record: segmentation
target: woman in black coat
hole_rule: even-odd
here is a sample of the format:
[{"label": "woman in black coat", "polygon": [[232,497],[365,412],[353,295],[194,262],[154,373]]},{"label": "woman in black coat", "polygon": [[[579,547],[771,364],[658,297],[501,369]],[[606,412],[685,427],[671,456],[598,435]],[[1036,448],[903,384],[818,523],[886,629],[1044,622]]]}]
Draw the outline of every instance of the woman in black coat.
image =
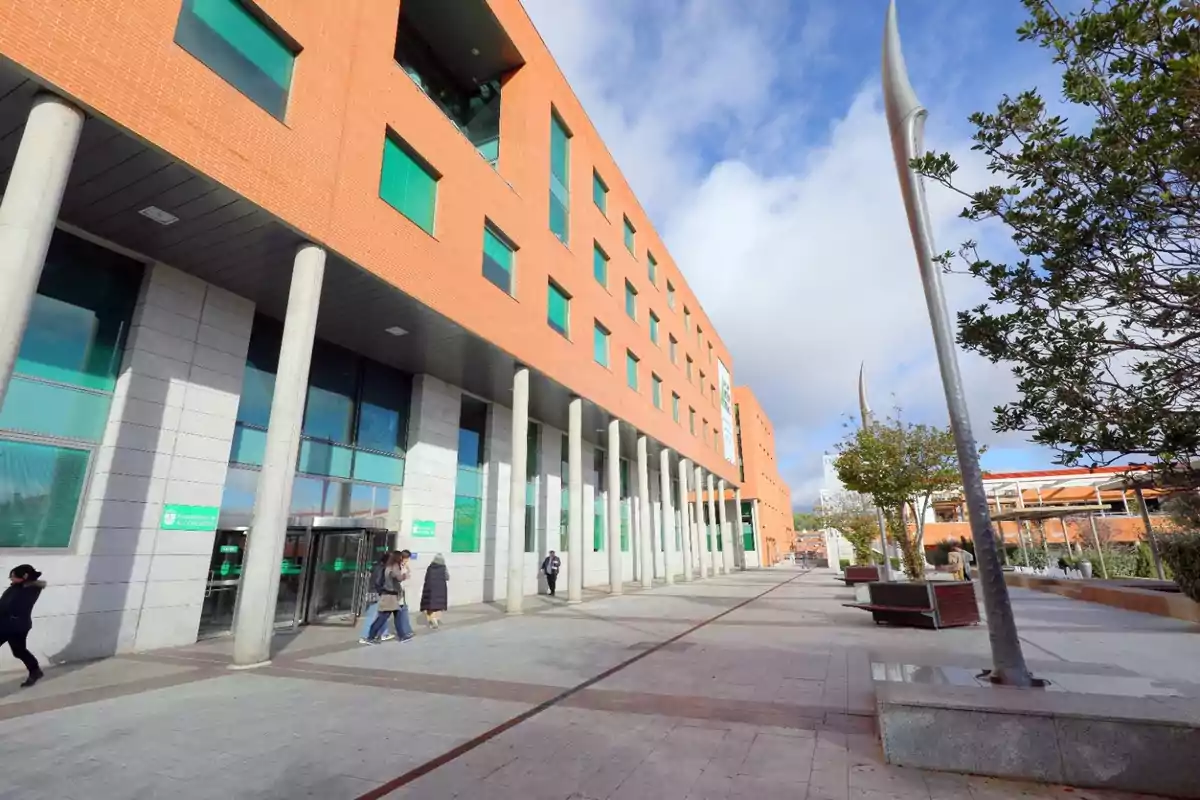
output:
[{"label": "woman in black coat", "polygon": [[443,555],[437,554],[426,571],[421,598],[420,609],[425,615],[427,625],[436,631],[440,626],[440,613],[448,608],[448,572]]},{"label": "woman in black coat", "polygon": [[9,573],[10,584],[0,597],[0,646],[7,643],[15,657],[25,665],[28,671],[28,677],[20,686],[29,688],[44,676],[37,660],[28,649],[26,645],[28,635],[32,627],[32,610],[46,584],[38,579],[42,575],[27,563],[16,567]]}]

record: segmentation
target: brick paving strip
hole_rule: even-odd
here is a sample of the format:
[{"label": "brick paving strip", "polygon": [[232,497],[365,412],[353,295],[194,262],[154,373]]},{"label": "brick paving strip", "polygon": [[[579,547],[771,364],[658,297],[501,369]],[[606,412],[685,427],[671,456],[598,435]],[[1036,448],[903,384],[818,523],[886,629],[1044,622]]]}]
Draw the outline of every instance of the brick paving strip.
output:
[{"label": "brick paving strip", "polygon": [[580,695],[591,687],[706,626],[744,607],[805,575],[805,571],[777,584],[754,596],[739,602],[706,620],[688,628],[574,686],[544,700],[537,705],[521,713],[432,759],[359,796],[354,800],[379,800],[438,768],[450,763],[518,725],[535,717]]}]

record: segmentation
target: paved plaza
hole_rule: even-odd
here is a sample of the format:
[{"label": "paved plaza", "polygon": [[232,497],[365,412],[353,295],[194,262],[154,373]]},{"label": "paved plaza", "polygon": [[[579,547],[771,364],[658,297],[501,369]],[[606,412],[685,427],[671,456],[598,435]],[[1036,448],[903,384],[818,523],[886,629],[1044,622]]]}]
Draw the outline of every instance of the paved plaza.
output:
[{"label": "paved plaza", "polygon": [[[877,628],[865,613],[842,607],[852,593],[834,582],[830,572],[776,568],[610,596],[593,592],[581,606],[529,597],[526,614],[510,618],[488,605],[450,611],[441,632],[420,631],[412,642],[363,647],[349,629],[314,627],[278,640],[272,665],[245,673],[228,670],[228,639],[50,670],[43,684],[20,692],[15,672],[0,680],[0,798],[45,798],[460,798],[545,800],[784,798],[823,800],[1062,798],[1130,798],[1134,796],[930,773],[886,766],[875,731],[871,661],[883,659],[918,664],[985,665],[987,633],[982,627],[935,632]],[[1148,678],[1191,689],[1200,641],[1192,625],[1016,590],[1013,602],[1034,670]]]}]

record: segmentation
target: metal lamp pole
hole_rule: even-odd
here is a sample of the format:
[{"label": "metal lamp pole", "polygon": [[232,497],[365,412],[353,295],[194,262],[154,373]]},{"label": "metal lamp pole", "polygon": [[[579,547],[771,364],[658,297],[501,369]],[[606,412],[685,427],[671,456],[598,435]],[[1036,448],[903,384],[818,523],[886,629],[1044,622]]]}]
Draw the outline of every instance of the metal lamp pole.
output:
[{"label": "metal lamp pole", "polygon": [[[884,555],[883,576],[883,581],[891,581],[892,577],[891,572],[889,545],[883,511],[877,506],[877,519],[880,532],[881,546]],[[859,396],[862,430],[870,429],[870,410],[867,402],[865,382],[865,362],[860,365],[859,386]]]},{"label": "metal lamp pole", "polygon": [[990,678],[995,683],[1026,687],[1034,684],[1024,658],[990,520],[990,514],[956,354],[955,343],[938,270],[933,259],[933,239],[923,183],[909,163],[922,150],[924,125],[927,112],[921,105],[909,81],[899,39],[895,3],[891,0],[888,8],[883,45],[883,87],[886,113],[895,161],[926,300],[957,453],[978,563],[993,662]]}]

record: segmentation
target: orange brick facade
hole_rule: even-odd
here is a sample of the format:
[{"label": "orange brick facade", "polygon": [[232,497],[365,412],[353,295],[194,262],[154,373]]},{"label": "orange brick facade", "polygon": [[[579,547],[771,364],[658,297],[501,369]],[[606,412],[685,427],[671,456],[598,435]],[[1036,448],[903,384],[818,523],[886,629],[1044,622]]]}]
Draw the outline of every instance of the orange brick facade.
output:
[{"label": "orange brick facade", "polygon": [[744,502],[757,501],[758,513],[764,565],[776,564],[785,554],[794,550],[795,536],[791,509],[790,490],[779,474],[773,425],[750,388],[742,386],[734,389],[744,480],[742,493]]},{"label": "orange brick facade", "polygon": [[[518,0],[490,0],[489,6],[526,63],[504,79],[499,164],[494,170],[393,61],[400,0],[254,0],[262,12],[299,44],[285,121],[274,119],[172,41],[182,0],[10,0],[0,5],[0,54],[39,81],[253,202],[305,236],[378,276],[548,377],[729,481],[737,483],[737,469],[722,457],[712,435],[720,424],[719,400],[706,384],[685,377],[686,355],[716,384],[717,358],[732,370],[733,361],[597,134]],[[428,235],[379,198],[383,137],[390,126],[441,175],[434,236]],[[548,228],[549,146],[552,108],[571,131],[569,246],[564,246]],[[481,239],[486,218],[518,245],[515,297],[500,292],[480,275]],[[787,549],[787,490],[776,477],[772,444],[769,463],[746,472],[768,511],[764,529]],[[552,279],[571,294],[572,336],[566,340],[545,325],[546,280]],[[592,359],[592,319],[610,329],[611,368],[600,367]],[[608,291],[592,278],[593,241],[611,256]],[[638,393],[627,388],[623,368],[626,348],[640,358],[642,374]],[[590,200],[594,169],[609,187],[607,217]],[[639,291],[638,321],[627,318],[621,297],[625,280]],[[622,243],[622,215],[637,228],[637,252],[631,256]],[[651,344],[646,325],[650,309],[661,319],[659,345]],[[663,380],[663,409],[651,404],[651,373]],[[658,261],[657,284],[649,285],[647,253]],[[680,423],[671,420],[671,393],[680,395]],[[679,341],[677,364],[668,359],[668,335]],[[675,288],[675,309],[667,308],[666,281]],[[697,433],[688,433],[688,409],[696,411]],[[768,424],[750,435],[771,442]],[[683,307],[691,311],[691,326],[685,331]]]}]

